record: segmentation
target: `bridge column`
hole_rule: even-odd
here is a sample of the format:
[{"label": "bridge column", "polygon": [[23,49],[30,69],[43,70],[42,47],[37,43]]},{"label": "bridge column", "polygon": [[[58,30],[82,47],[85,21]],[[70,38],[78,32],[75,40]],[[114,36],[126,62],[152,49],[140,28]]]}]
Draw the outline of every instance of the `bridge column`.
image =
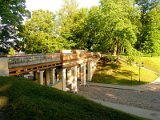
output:
[{"label": "bridge column", "polygon": [[96,62],[94,60],[93,64],[93,68],[92,77],[96,69]]},{"label": "bridge column", "polygon": [[72,83],[72,69],[71,68],[67,70],[67,85],[73,84]]},{"label": "bridge column", "polygon": [[51,79],[50,84],[55,84],[56,83],[56,79],[55,72],[56,68],[52,68],[54,69],[51,69]]},{"label": "bridge column", "polygon": [[33,78],[34,80],[38,80],[38,73],[39,72],[35,71],[33,73]]},{"label": "bridge column", "polygon": [[86,63],[82,64],[81,65],[81,83],[82,85],[86,85]]},{"label": "bridge column", "polygon": [[51,80],[50,76],[51,76],[50,72],[51,74],[51,70],[50,69],[46,69],[46,85],[49,85]]},{"label": "bridge column", "polygon": [[44,85],[44,81],[43,77],[44,71],[39,71],[40,75],[39,73],[39,81],[40,85]]},{"label": "bridge column", "polygon": [[63,87],[63,91],[66,91],[66,69],[64,69],[66,68],[62,69],[62,75]]},{"label": "bridge column", "polygon": [[1,58],[0,59],[0,76],[9,76],[8,62],[8,58],[7,57],[3,57]]},{"label": "bridge column", "polygon": [[88,68],[88,81],[91,81],[92,79],[92,62],[88,62],[87,68],[88,66],[87,70]]},{"label": "bridge column", "polygon": [[80,72],[81,74],[80,70],[80,66],[78,64],[77,69],[77,79],[80,79],[81,77],[81,75]]},{"label": "bridge column", "polygon": [[72,84],[72,88],[73,92],[77,92],[78,91],[77,86],[77,66],[74,66],[74,79]]}]

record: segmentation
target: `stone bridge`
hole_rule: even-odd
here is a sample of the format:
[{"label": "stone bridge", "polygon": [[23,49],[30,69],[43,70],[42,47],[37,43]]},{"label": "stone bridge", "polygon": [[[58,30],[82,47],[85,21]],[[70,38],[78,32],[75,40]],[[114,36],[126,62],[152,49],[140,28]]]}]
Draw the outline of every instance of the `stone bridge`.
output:
[{"label": "stone bridge", "polygon": [[0,76],[21,76],[32,75],[33,77],[32,79],[36,82],[42,85],[45,85],[53,87],[60,89],[64,91],[71,91],[76,92],[78,91],[77,86],[78,81],[79,79],[81,85],[86,85],[86,80],[90,81],[92,80],[92,76],[96,68],[96,64],[100,58],[100,54],[91,52],[87,52],[83,50],[63,50],[56,53],[46,54],[38,54],[26,55],[16,56],[0,57]]}]

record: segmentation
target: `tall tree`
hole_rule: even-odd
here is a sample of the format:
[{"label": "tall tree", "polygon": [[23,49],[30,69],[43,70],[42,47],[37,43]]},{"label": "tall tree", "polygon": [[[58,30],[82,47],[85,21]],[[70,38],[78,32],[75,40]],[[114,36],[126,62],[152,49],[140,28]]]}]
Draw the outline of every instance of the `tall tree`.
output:
[{"label": "tall tree", "polygon": [[0,0],[0,45],[5,48],[8,47],[11,42],[10,41],[14,42],[14,41],[18,40],[17,33],[22,29],[22,25],[24,18],[25,17],[29,17],[30,15],[30,13],[27,9],[26,11],[25,0]]},{"label": "tall tree", "polygon": [[71,30],[73,28],[74,24],[74,19],[76,12],[77,14],[78,8],[77,9],[78,5],[76,1],[77,0],[64,0],[64,3],[62,7],[58,12],[58,14],[57,18],[59,22],[59,29],[57,29],[62,37],[67,40],[69,41],[67,42],[73,43],[73,38],[72,38],[73,36]]},{"label": "tall tree", "polygon": [[109,35],[108,38],[105,39],[108,41],[110,41],[112,48],[111,48],[113,52],[114,55],[118,54],[121,52],[121,48],[124,47],[127,52],[133,48],[133,45],[136,41],[136,34],[135,32],[136,26],[132,24],[131,20],[130,19],[130,14],[133,10],[133,1],[131,0],[130,1],[126,0],[101,0],[101,3],[100,8],[102,12],[103,21],[105,21],[105,23],[103,29],[106,32],[104,33]]},{"label": "tall tree", "polygon": [[61,38],[57,32],[56,34],[56,27],[55,16],[52,12],[43,10],[37,10],[32,12],[32,16],[30,20],[26,21],[24,28],[24,30],[21,34],[24,40],[24,43],[26,47],[25,49],[27,53],[42,53],[53,52],[56,50],[62,49],[67,47],[69,46],[66,40]]},{"label": "tall tree", "polygon": [[146,25],[147,27],[147,35],[145,39],[144,46],[144,48],[145,52],[150,53],[156,54],[160,55],[160,5],[158,5],[149,12],[147,13],[148,19],[148,24]]},{"label": "tall tree", "polygon": [[[155,29],[154,29],[155,24],[153,23],[156,23],[156,26],[158,22],[156,18],[157,17],[159,16],[158,9],[159,9],[158,5],[159,7],[160,0],[137,0],[136,2],[139,7],[140,7],[141,13],[141,17],[140,21],[141,25],[139,27],[138,25],[139,29],[138,39],[136,43],[136,48],[141,51],[143,52],[150,53],[155,53],[157,51],[155,46],[155,44],[158,45],[155,38],[159,38],[153,36],[158,36],[159,33],[157,28]],[[154,13],[154,17],[153,15]],[[154,32],[154,35],[153,34]]]}]

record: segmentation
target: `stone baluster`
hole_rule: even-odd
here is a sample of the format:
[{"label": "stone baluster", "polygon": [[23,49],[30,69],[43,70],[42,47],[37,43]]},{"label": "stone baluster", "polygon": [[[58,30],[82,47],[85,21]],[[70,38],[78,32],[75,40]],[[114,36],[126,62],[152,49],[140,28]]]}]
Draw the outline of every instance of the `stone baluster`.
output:
[{"label": "stone baluster", "polygon": [[62,75],[63,87],[63,91],[66,91],[66,69],[64,69],[66,68],[62,69]]}]

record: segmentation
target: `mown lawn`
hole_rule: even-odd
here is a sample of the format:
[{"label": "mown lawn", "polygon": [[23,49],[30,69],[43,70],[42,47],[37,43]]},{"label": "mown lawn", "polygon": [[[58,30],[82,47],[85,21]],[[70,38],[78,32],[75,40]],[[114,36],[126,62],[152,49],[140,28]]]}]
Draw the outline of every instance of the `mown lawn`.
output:
[{"label": "mown lawn", "polygon": [[144,65],[145,67],[155,71],[156,73],[157,71],[160,75],[160,56],[156,56],[158,57],[143,57],[141,58],[144,63]]},{"label": "mown lawn", "polygon": [[110,84],[128,85],[136,85],[145,84],[151,82],[157,78],[158,76],[154,73],[150,71],[142,69],[141,67],[140,72],[140,83],[139,80],[139,67],[129,65],[124,62],[120,61],[119,63],[110,62],[106,62],[102,64],[102,60],[98,65],[95,74],[93,76],[93,82],[96,82]]},{"label": "mown lawn", "polygon": [[7,118],[5,119],[14,120],[144,120],[141,118],[137,117],[109,108],[105,107],[101,105],[88,100],[82,97],[78,96],[74,94],[68,93],[44,86],[41,86],[37,84],[23,78],[11,77],[0,77],[0,104],[1,110]]}]

